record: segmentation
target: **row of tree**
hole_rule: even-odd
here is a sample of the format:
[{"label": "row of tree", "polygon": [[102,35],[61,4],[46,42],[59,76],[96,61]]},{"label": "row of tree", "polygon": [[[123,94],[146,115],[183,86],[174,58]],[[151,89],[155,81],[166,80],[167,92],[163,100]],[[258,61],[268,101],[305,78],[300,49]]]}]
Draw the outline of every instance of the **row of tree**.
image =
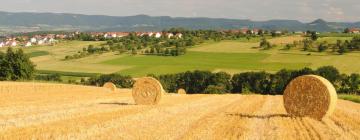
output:
[{"label": "row of tree", "polygon": [[87,56],[95,54],[99,54],[107,52],[111,51],[110,50],[109,48],[103,46],[99,47],[95,47],[94,45],[90,45],[86,48],[82,48],[84,49],[82,51],[78,51],[76,54],[70,55],[65,56],[65,60],[69,60],[82,58]]},{"label": "row of tree", "polygon": [[153,76],[160,80],[164,87],[168,92],[176,92],[176,90],[180,88],[184,88],[188,93],[250,93],[273,94],[282,94],[287,84],[293,79],[299,76],[303,75],[314,74],[322,76],[329,80],[335,87],[339,93],[355,93],[360,94],[360,74],[350,74],[352,75],[340,74],[339,71],[334,67],[330,66],[326,66],[316,69],[318,70],[313,70],[309,68],[305,68],[300,70],[289,70],[283,69],[274,74],[270,73],[262,72],[247,72],[236,74],[232,76],[229,74],[222,72],[216,73],[212,73],[208,71],[198,71],[164,75]]},{"label": "row of tree", "polygon": [[134,82],[133,78],[130,76],[125,76],[117,74],[104,74],[106,75],[95,76],[97,77],[92,77],[86,80],[84,79],[80,82],[83,82],[80,84],[91,85],[98,86],[102,86],[107,82],[111,82],[115,84],[118,88],[131,88],[133,86]]},{"label": "row of tree", "polygon": [[[181,73],[161,75],[158,76],[154,75],[148,75],[159,80],[167,92],[174,93],[181,88],[185,89],[189,94],[196,93],[214,94],[231,93],[250,93],[269,94],[273,95],[282,94],[289,82],[299,76],[313,74],[322,76],[331,82],[339,93],[345,93],[360,94],[360,74],[354,74],[349,75],[345,74],[341,74],[334,66],[325,66],[314,70],[307,68],[296,70],[290,70],[282,69],[276,73],[258,72],[246,72],[233,75],[223,72],[213,73],[209,71],[189,71]],[[118,74],[111,74],[91,78],[83,82],[82,84],[101,86],[106,82],[110,81],[114,83],[119,87],[124,88],[130,88],[135,81],[129,76],[122,76]]]},{"label": "row of tree", "polygon": [[[307,51],[312,52],[316,51],[319,52],[323,52],[327,51],[338,54],[343,54],[348,52],[359,51],[360,51],[360,36],[356,36],[349,40],[341,41],[343,40],[337,40],[336,43],[329,43],[326,41],[322,41],[324,42],[317,43],[311,39],[305,39],[301,41],[295,41],[291,44],[287,44],[284,49],[289,50],[293,48],[297,48],[301,47],[303,51]],[[266,47],[266,43],[264,46]]]},{"label": "row of tree", "polygon": [[317,51],[322,52],[326,51],[330,49],[331,49],[331,52],[341,54],[348,53],[346,52],[360,51],[360,36],[357,36],[350,40],[351,41],[347,40],[343,41],[339,40],[334,44],[329,43],[325,41],[320,43],[317,47]]},{"label": "row of tree", "polygon": [[[314,74],[322,76],[329,80],[335,87],[339,93],[353,93],[360,94],[360,75],[355,73],[350,75],[342,74],[333,66],[325,66],[314,70],[307,68],[299,70],[288,70],[284,69],[277,72],[278,73],[254,72],[246,72],[233,75],[223,72],[214,73],[207,71],[191,71],[175,74],[159,75],[161,76],[149,75],[159,79],[167,92],[175,92],[180,88],[184,88],[189,93],[249,93],[247,92],[266,94],[282,94],[283,91],[288,83],[295,78],[302,75]],[[21,49],[15,51],[9,48],[5,53],[0,52],[0,80],[5,81],[28,80],[33,79],[35,74],[35,65],[30,61],[29,57],[25,55]],[[132,87],[134,80],[129,76],[124,76],[116,74],[111,74],[107,75],[103,75],[81,80],[82,84],[101,86],[106,82],[112,82],[121,88],[128,88]],[[40,75],[36,76],[36,80],[53,81],[61,81],[60,75],[55,74],[53,75]]]}]

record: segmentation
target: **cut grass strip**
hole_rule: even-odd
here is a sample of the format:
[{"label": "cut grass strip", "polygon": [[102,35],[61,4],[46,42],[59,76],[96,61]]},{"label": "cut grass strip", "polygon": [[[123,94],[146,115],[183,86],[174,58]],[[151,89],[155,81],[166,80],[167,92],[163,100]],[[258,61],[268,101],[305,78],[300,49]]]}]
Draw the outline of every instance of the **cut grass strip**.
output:
[{"label": "cut grass strip", "polygon": [[35,57],[49,55],[50,53],[46,51],[37,51],[28,53],[27,54],[30,58]]},{"label": "cut grass strip", "polygon": [[346,100],[358,103],[360,103],[360,96],[359,95],[345,94],[339,94],[338,97],[340,99]]},{"label": "cut grass strip", "polygon": [[41,70],[40,70],[35,71],[39,74],[58,74],[62,76],[66,76],[81,77],[91,77],[96,76],[101,74],[98,73],[92,73],[76,72],[69,72],[57,71]]}]

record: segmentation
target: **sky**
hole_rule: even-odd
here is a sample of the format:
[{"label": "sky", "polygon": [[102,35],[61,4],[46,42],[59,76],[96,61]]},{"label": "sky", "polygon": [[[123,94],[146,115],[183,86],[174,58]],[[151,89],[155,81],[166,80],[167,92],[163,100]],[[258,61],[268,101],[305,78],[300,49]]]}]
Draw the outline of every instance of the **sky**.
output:
[{"label": "sky", "polygon": [[17,12],[43,12],[66,13],[74,13],[92,15],[126,16],[144,14],[152,16],[190,17],[232,18],[233,19],[249,19],[257,21],[261,21],[273,19],[288,19],[299,20],[305,22],[309,22],[320,18],[329,21],[344,21],[349,22],[360,21],[360,0],[2,0],[1,3],[0,11]]}]

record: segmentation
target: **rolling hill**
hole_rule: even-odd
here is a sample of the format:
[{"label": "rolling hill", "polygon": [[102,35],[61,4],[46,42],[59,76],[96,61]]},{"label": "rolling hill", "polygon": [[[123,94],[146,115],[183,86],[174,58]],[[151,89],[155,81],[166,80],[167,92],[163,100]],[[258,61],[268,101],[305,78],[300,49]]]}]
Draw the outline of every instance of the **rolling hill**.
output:
[{"label": "rolling hill", "polygon": [[244,19],[203,18],[195,18],[173,17],[165,16],[153,17],[145,15],[128,16],[118,17],[114,16],[94,15],[69,14],[63,13],[36,13],[24,12],[20,13],[0,12],[0,30],[4,32],[8,31],[11,32],[42,31],[47,30],[70,30],[93,31],[155,31],[173,27],[182,27],[192,29],[225,29],[248,28],[259,28],[271,30],[280,30],[299,31],[314,30],[322,32],[325,31],[340,31],[348,27],[360,27],[360,22],[349,23],[343,22],[329,22],[319,19],[310,23],[305,23],[295,20],[279,20],[255,21]]}]

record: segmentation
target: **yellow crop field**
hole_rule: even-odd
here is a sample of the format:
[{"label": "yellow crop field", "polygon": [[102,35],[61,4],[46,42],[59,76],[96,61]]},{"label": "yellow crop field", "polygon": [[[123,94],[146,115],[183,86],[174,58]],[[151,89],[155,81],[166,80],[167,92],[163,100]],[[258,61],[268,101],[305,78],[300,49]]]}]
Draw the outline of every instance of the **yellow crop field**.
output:
[{"label": "yellow crop field", "polygon": [[223,95],[184,95],[173,94],[163,96],[160,103],[154,106],[136,105],[132,98],[130,89],[119,89],[115,93],[105,88],[72,85],[11,82],[0,82],[0,139],[39,139],[43,140],[54,139],[92,139],[96,140],[105,139],[189,139],[344,139],[348,140],[355,139],[360,139],[360,105],[349,101],[339,100],[333,114],[320,121],[309,118],[297,118],[289,116],[284,109],[282,96],[244,95],[227,94]]}]

